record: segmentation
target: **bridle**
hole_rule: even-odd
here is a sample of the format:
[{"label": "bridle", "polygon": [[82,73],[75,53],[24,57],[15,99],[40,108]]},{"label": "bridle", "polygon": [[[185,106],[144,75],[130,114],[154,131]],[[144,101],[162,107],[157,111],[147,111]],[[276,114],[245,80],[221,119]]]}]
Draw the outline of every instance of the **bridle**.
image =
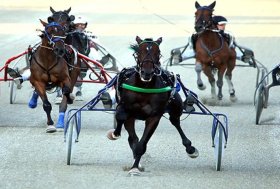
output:
[{"label": "bridle", "polygon": [[[160,50],[158,56],[156,57],[152,55],[153,46],[156,45],[158,48],[159,46],[159,44],[155,41],[148,40],[144,40],[135,48],[137,48],[136,52],[133,55],[137,63],[137,67],[136,69],[137,71],[140,75],[141,77],[142,68],[145,63],[150,62],[153,64],[153,75],[157,75],[157,76],[161,75],[161,71],[162,71],[160,66],[160,62],[159,61],[162,55],[160,54]],[[147,52],[146,54],[142,60],[140,60],[139,55],[140,55],[139,50],[141,45],[145,45],[143,44],[147,44],[146,50],[147,48]]]},{"label": "bridle", "polygon": [[59,36],[48,33],[48,28],[53,27],[59,28],[60,29],[64,31],[65,31],[64,28],[65,27],[63,27],[59,24],[56,22],[52,22],[50,23],[45,26],[44,35],[47,37],[49,45],[53,47],[51,48],[54,48],[54,45],[58,42],[62,42],[64,45],[64,43],[66,36],[67,35],[62,36]]},{"label": "bridle", "polygon": [[[212,15],[213,9],[208,8],[207,6],[204,6],[199,8],[196,10],[201,10],[202,12],[202,13],[197,19],[196,17],[195,24],[195,30],[199,33],[200,33],[211,28],[213,25]],[[204,15],[203,12],[204,11],[210,11],[211,13],[208,20],[206,20]]]}]

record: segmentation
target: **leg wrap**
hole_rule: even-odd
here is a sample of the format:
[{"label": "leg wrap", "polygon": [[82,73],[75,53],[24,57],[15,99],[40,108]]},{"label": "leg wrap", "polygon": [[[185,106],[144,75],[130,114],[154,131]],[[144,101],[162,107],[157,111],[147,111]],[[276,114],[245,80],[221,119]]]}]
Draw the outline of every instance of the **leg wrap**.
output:
[{"label": "leg wrap", "polygon": [[52,107],[50,103],[49,104],[49,100],[48,102],[47,100],[43,102],[43,108],[45,112],[50,112],[52,109]]},{"label": "leg wrap", "polygon": [[201,63],[196,63],[195,66],[195,71],[197,72],[201,72],[202,71],[202,67]]}]

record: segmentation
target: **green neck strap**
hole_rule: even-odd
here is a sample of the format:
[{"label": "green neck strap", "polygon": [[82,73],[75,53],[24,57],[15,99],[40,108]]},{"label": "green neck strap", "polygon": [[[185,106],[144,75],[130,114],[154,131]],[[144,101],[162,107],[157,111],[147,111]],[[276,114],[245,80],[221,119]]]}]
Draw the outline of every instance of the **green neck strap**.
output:
[{"label": "green neck strap", "polygon": [[136,92],[145,93],[162,93],[167,92],[172,90],[173,89],[169,86],[162,88],[141,88],[130,85],[123,83],[122,86],[122,88]]}]

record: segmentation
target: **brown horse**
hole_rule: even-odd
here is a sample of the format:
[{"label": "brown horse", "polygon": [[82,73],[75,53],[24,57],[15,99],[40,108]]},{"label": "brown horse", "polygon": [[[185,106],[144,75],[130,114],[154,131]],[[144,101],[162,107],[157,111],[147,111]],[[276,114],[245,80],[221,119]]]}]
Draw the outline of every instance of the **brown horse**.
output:
[{"label": "brown horse", "polygon": [[[216,99],[217,96],[220,101],[223,96],[222,91],[223,83],[223,79],[224,73],[229,87],[230,98],[232,102],[236,100],[234,87],[232,81],[232,72],[235,67],[236,54],[234,49],[229,47],[223,36],[219,32],[215,24],[213,23],[212,16],[216,2],[215,1],[208,6],[202,6],[197,2],[195,2],[196,11],[195,14],[195,28],[197,32],[197,39],[195,43],[196,58],[196,62],[195,69],[197,73],[197,84],[199,89],[203,90],[206,88],[202,81],[201,76],[201,71],[203,71],[208,78],[211,86],[211,96]],[[217,70],[218,77],[217,82],[218,91],[218,95],[216,95],[215,79],[214,74]]]},{"label": "brown horse", "polygon": [[[75,66],[74,62],[75,58],[73,57],[68,59],[69,63],[65,60],[64,56],[66,52],[66,46],[64,42],[66,36],[65,32],[65,28],[56,22],[46,23],[41,20],[42,25],[46,28],[42,31],[41,40],[41,44],[36,50],[32,56],[30,69],[31,73],[30,82],[34,87],[36,92],[34,92],[32,97],[29,103],[29,107],[34,108],[37,106],[37,100],[39,95],[43,103],[43,108],[47,115],[47,132],[55,132],[57,128],[64,128],[64,115],[67,108],[67,103],[71,104],[73,101],[72,97],[69,96],[71,92],[79,74],[79,65]],[[54,87],[59,87],[62,89],[63,97],[62,101],[59,107],[59,116],[58,121],[56,127],[53,126],[54,123],[51,117],[51,113],[52,107],[48,99],[45,91]],[[69,71],[69,66],[76,71]],[[74,53],[71,54],[74,56]],[[78,61],[75,63],[78,64]]]},{"label": "brown horse", "polygon": [[[157,128],[161,118],[166,111],[167,110],[169,114],[169,120],[175,127],[179,133],[183,144],[188,155],[192,158],[196,158],[199,154],[197,149],[193,146],[191,141],[185,136],[180,124],[180,117],[183,111],[183,103],[181,97],[175,89],[175,80],[174,75],[165,70],[160,67],[160,58],[161,56],[159,46],[162,41],[162,37],[154,41],[150,38],[143,40],[137,36],[136,38],[137,44],[132,48],[136,51],[134,55],[137,63],[136,67],[129,68],[122,70],[118,77],[118,93],[120,98],[116,110],[116,114],[117,126],[115,130],[110,130],[108,133],[108,138],[113,140],[119,138],[121,134],[122,124],[129,134],[128,141],[135,160],[129,172],[132,175],[140,175],[139,166],[140,160],[142,156],[146,151],[148,142]],[[145,121],[145,128],[140,141],[135,131],[135,120],[141,120]]]}]

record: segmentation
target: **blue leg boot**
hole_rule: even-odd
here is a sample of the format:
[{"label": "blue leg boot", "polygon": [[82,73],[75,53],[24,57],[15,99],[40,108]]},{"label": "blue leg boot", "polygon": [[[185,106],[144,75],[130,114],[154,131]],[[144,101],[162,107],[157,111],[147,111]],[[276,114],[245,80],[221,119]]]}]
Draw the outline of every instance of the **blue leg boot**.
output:
[{"label": "blue leg boot", "polygon": [[34,91],[32,96],[30,100],[28,106],[29,104],[29,107],[33,109],[37,107],[37,103],[39,95],[38,95],[36,91]]}]

